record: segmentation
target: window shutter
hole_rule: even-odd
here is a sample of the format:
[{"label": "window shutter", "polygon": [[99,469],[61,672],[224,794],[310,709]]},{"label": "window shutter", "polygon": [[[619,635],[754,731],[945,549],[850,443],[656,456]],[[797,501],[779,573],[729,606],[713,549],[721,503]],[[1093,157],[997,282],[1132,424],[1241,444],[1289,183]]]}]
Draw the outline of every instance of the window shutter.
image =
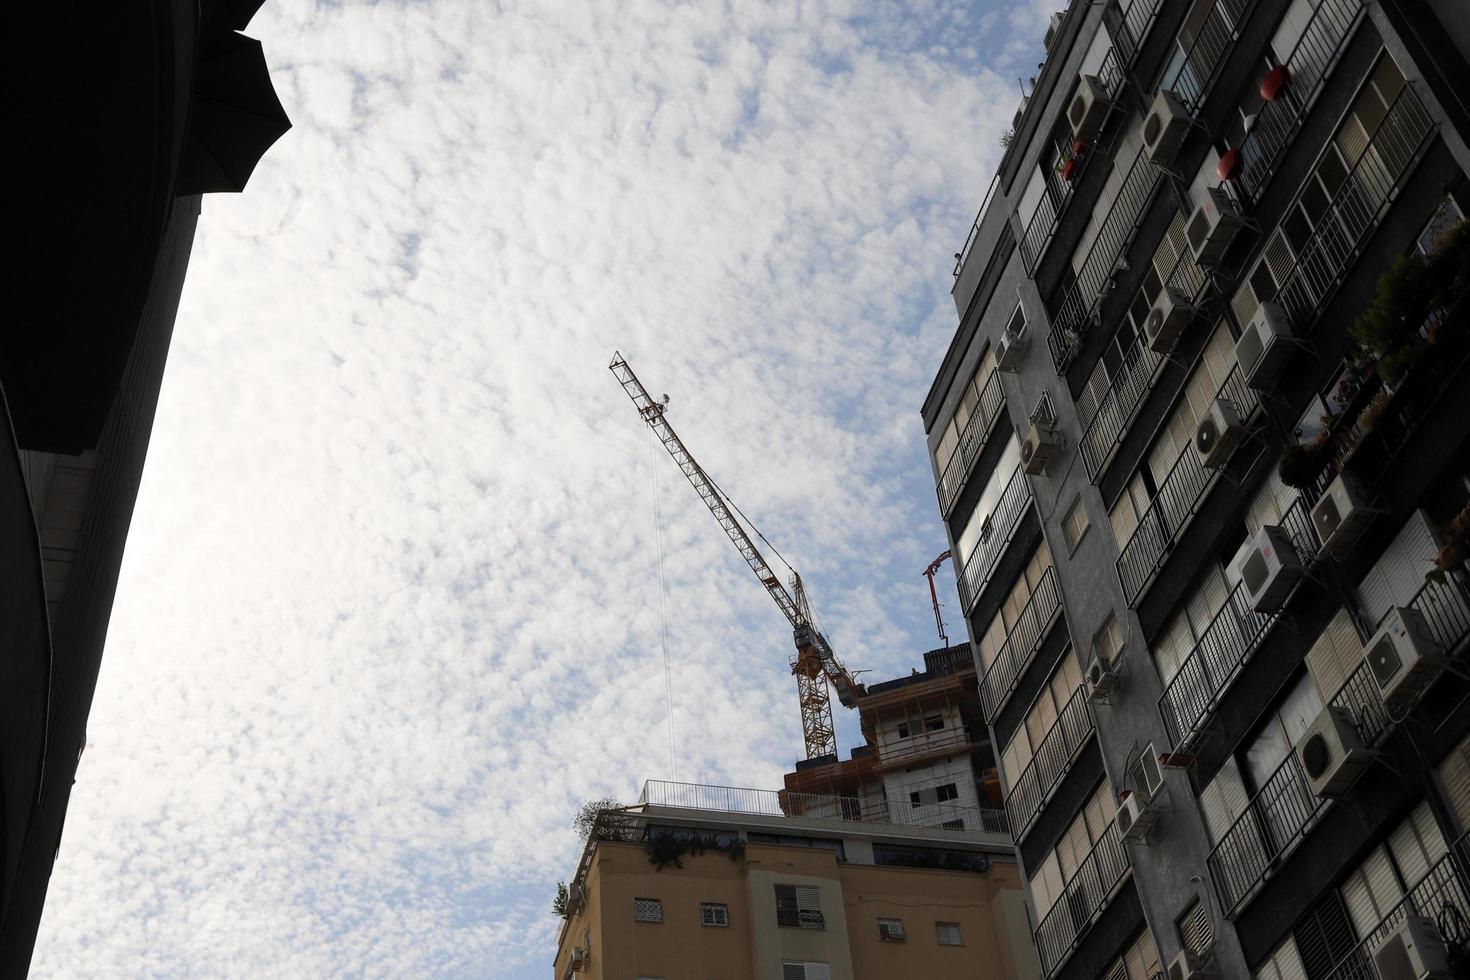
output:
[{"label": "window shutter", "polygon": [[1248,803],[1248,798],[1238,765],[1234,758],[1228,758],[1200,796],[1206,823],[1212,841],[1217,842],[1245,810]]},{"label": "window shutter", "polygon": [[1470,829],[1470,736],[1466,736],[1439,767],[1439,776],[1446,800],[1455,816],[1459,829],[1463,833]]},{"label": "window shutter", "polygon": [[797,902],[801,911],[821,912],[821,908],[819,887],[811,885],[796,885],[796,892]]},{"label": "window shutter", "polygon": [[1284,941],[1273,951],[1268,959],[1257,972],[1256,976],[1262,980],[1309,980],[1294,938],[1289,934]]},{"label": "window shutter", "polygon": [[1306,655],[1308,668],[1323,702],[1329,701],[1339,690],[1363,659],[1364,648],[1350,615],[1346,609],[1341,609],[1329,622]]},{"label": "window shutter", "polygon": [[807,976],[806,967],[805,963],[795,962],[783,962],[782,973],[783,980],[806,980]]},{"label": "window shutter", "polygon": [[1425,878],[1430,867],[1448,851],[1444,837],[1427,804],[1422,801],[1389,837],[1389,848],[1405,882],[1412,888]]},{"label": "window shutter", "polygon": [[1379,924],[1385,914],[1395,906],[1402,896],[1386,851],[1380,846],[1374,849],[1344,883],[1342,893],[1353,925],[1359,935],[1366,936]]},{"label": "window shutter", "polygon": [[1415,511],[1358,586],[1358,595],[1366,623],[1374,628],[1394,605],[1407,605],[1424,585],[1424,575],[1429,571],[1438,548],[1423,512]]},{"label": "window shutter", "polygon": [[1332,966],[1354,949],[1358,941],[1341,899],[1337,893],[1329,891],[1292,931],[1303,972],[1309,977],[1327,976]]},{"label": "window shutter", "polygon": [[1179,610],[1172,615],[1162,630],[1154,645],[1154,657],[1164,684],[1168,685],[1177,674],[1181,664],[1192,648],[1194,637],[1186,610]]},{"label": "window shutter", "polygon": [[807,962],[805,965],[806,970],[805,975],[805,980],[830,980],[830,969],[828,963],[818,962]]}]

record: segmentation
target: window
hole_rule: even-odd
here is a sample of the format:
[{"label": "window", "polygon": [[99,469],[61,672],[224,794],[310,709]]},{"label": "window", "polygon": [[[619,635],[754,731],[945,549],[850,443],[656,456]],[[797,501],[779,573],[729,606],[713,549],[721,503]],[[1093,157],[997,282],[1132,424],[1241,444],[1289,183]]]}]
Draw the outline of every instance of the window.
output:
[{"label": "window", "polygon": [[1207,953],[1213,944],[1213,928],[1207,908],[1196,898],[1176,920],[1176,926],[1183,948],[1202,957]]},{"label": "window", "polygon": [[937,939],[939,945],[956,946],[962,945],[961,933],[959,924],[952,922],[936,922]]},{"label": "window", "polygon": [[[962,438],[972,416],[978,411],[990,415],[998,410],[998,399],[993,396],[987,397],[985,406],[980,404],[981,396],[995,371],[996,363],[994,348],[989,348],[983,355],[979,365],[963,387],[953,415],[941,434],[940,439],[935,448],[935,458],[942,475],[961,444]],[[977,446],[972,445],[966,448],[973,454]]]},{"label": "window", "polygon": [[635,898],[635,922],[659,923],[663,922],[661,900],[654,898]]},{"label": "window", "polygon": [[830,980],[830,969],[828,964],[824,962],[802,961],[789,961],[783,961],[782,968],[782,980]]},{"label": "window", "polygon": [[910,737],[911,731],[908,722],[902,722],[897,725],[896,732],[896,736],[901,739]]},{"label": "window", "polygon": [[774,886],[777,911],[778,926],[813,929],[824,929],[825,925],[820,906],[820,894],[818,886],[778,884]]},{"label": "window", "polygon": [[1023,574],[1019,577],[979,641],[981,662],[987,670],[996,660],[1007,639],[1009,632],[1020,619],[1043,576],[1051,566],[1051,558],[1048,546],[1043,540],[1031,557]]},{"label": "window", "polygon": [[1145,928],[1129,947],[1104,972],[1102,976],[1103,980],[1153,980],[1160,972],[1159,958],[1150,932]]},{"label": "window", "polygon": [[1124,639],[1121,626],[1114,614],[1110,613],[1102,626],[1093,636],[1093,650],[1096,656],[1104,662],[1110,664],[1121,656],[1124,645]]},{"label": "window", "polygon": [[1035,750],[1040,746],[1059,714],[1067,705],[1082,681],[1081,671],[1076,658],[1069,647],[1063,651],[1059,665],[1028,710],[1025,719],[1003,751],[1001,761],[1008,785],[1013,787],[1031,761]]},{"label": "window", "polygon": [[1289,934],[1272,952],[1255,972],[1256,980],[1296,980],[1307,976],[1294,937]]},{"label": "window", "polygon": [[1062,522],[1062,532],[1070,554],[1074,553],[1089,526],[1089,522],[1080,493],[1068,511]]},{"label": "window", "polygon": [[926,732],[935,732],[943,730],[945,726],[943,715],[931,715],[924,718],[924,728]]},{"label": "window", "polygon": [[[987,536],[983,532],[1009,483],[1020,463],[1019,438],[1012,432],[976,504],[975,508],[957,542],[961,559],[961,567],[966,564]],[[1008,532],[1009,528],[992,529],[991,533]]]},{"label": "window", "polygon": [[701,903],[701,925],[707,927],[729,927],[728,905],[723,903]]},{"label": "window", "polygon": [[902,919],[878,917],[877,921],[879,940],[889,942],[900,942],[906,940]]},{"label": "window", "polygon": [[923,805],[941,803],[955,800],[958,796],[957,784],[950,783],[934,787],[926,788],[910,792],[909,797],[912,807],[917,808]]}]

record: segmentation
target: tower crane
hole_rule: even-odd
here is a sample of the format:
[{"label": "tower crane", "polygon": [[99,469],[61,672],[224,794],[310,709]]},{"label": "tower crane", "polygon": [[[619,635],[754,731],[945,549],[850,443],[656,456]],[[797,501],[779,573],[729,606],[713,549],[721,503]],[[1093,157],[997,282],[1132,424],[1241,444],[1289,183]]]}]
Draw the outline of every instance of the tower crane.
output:
[{"label": "tower crane", "polygon": [[793,569],[789,589],[776,576],[719,489],[687,449],[666,418],[668,395],[657,401],[646,390],[621,354],[616,353],[609,367],[642,416],[704,502],[793,628],[795,651],[789,662],[796,679],[807,759],[836,754],[837,746],[829,691],[835,689],[841,704],[852,708],[864,691],[838,659],[824,636],[812,623],[809,604],[800,576]]},{"label": "tower crane", "polygon": [[941,642],[948,647],[948,639],[941,611],[941,606],[934,581],[934,576],[951,557],[951,550],[945,550],[928,565],[924,573],[928,583],[938,634]]}]

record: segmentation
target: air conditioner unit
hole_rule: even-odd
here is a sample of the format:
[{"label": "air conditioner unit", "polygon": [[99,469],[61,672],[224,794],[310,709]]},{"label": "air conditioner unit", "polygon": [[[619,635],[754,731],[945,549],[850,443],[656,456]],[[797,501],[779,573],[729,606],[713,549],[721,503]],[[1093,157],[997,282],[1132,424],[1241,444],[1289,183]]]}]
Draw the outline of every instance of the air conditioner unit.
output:
[{"label": "air conditioner unit", "polygon": [[1372,951],[1373,963],[1381,980],[1449,980],[1457,975],[1451,967],[1446,946],[1437,926],[1433,920],[1419,916],[1407,916],[1391,934]]},{"label": "air conditioner unit", "polygon": [[1256,612],[1275,612],[1281,609],[1304,573],[1299,557],[1287,531],[1279,525],[1264,525],[1256,534],[1237,569],[1252,607]]},{"label": "air conditioner unit", "polygon": [[1208,975],[1204,970],[1202,959],[1195,952],[1188,950],[1183,950],[1170,962],[1167,971],[1167,980],[1200,980]]},{"label": "air conditioner unit", "polygon": [[1194,445],[1203,465],[1212,469],[1224,466],[1246,434],[1246,428],[1233,403],[1224,399],[1216,399],[1211,405],[1207,414],[1200,420],[1195,433]]},{"label": "air conditioner unit", "polygon": [[581,972],[587,969],[590,957],[590,950],[586,947],[576,947],[573,951],[571,962],[571,970]]},{"label": "air conditioner unit", "polygon": [[902,924],[879,923],[879,938],[883,941],[906,941],[906,935]]},{"label": "air conditioner unit", "polygon": [[1442,648],[1434,638],[1423,615],[1413,607],[1395,607],[1367,646],[1365,655],[1385,705],[1392,711],[1397,711],[1412,702],[1443,670]]},{"label": "air conditioner unit", "polygon": [[1094,657],[1088,666],[1086,675],[1087,693],[1089,700],[1096,702],[1106,701],[1117,687],[1119,680],[1118,672],[1099,658]]},{"label": "air conditioner unit", "polygon": [[1244,221],[1225,192],[1218,187],[1206,188],[1205,199],[1192,213],[1186,226],[1186,234],[1196,261],[1199,265],[1213,267],[1220,265],[1235,236],[1244,225]]},{"label": "air conditioner unit", "polygon": [[1244,329],[1235,346],[1235,355],[1242,376],[1250,388],[1267,389],[1274,387],[1290,359],[1293,346],[1288,342],[1292,336],[1288,314],[1276,303],[1262,303]]},{"label": "air conditioner unit", "polygon": [[1074,137],[1090,143],[1097,139],[1107,115],[1109,106],[1106,89],[1101,80],[1096,75],[1080,74],[1078,87],[1068,108],[1068,117]]},{"label": "air conditioner unit", "polygon": [[1114,818],[1121,841],[1138,843],[1145,841],[1157,820],[1159,811],[1155,802],[1142,796],[1136,792],[1129,792],[1120,802]]},{"label": "air conditioner unit", "polygon": [[997,344],[997,368],[1013,373],[1018,371],[1030,344],[1029,332],[1024,322],[1015,330],[1007,328]]},{"label": "air conditioner unit", "polygon": [[1049,53],[1059,36],[1067,14],[1063,11],[1051,14],[1044,38],[1044,47]]},{"label": "air conditioner unit", "polygon": [[1343,473],[1333,480],[1311,511],[1312,521],[1324,552],[1335,557],[1340,557],[1349,553],[1371,522],[1375,512],[1369,507],[1368,494],[1358,479],[1348,473]]},{"label": "air conditioner unit", "polygon": [[1166,354],[1173,349],[1180,335],[1193,319],[1196,309],[1184,292],[1172,287],[1166,287],[1158,301],[1152,308],[1145,320],[1144,328],[1149,347],[1153,351]]},{"label": "air conditioner unit", "polygon": [[1051,458],[1061,450],[1061,439],[1055,431],[1041,427],[1033,423],[1030,427],[1020,447],[1020,456],[1025,472],[1030,475],[1043,475]]},{"label": "air conditioner unit", "polygon": [[1150,162],[1161,167],[1172,167],[1192,122],[1188,109],[1175,93],[1169,90],[1160,90],[1156,96],[1142,129],[1142,135]]},{"label": "air conditioner unit", "polygon": [[1351,712],[1347,708],[1328,705],[1320,713],[1295,748],[1299,762],[1315,795],[1321,798],[1334,798],[1344,796],[1371,762],[1371,757],[1352,722]]}]

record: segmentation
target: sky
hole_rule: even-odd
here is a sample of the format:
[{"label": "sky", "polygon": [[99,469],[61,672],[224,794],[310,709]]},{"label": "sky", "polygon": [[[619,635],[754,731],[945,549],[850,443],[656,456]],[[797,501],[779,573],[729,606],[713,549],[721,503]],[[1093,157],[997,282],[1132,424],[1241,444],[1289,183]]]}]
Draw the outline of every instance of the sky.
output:
[{"label": "sky", "polygon": [[[580,853],[571,818],[587,798],[635,799],[645,778],[776,789],[802,751],[787,624],[606,369],[614,349],[624,353],[704,467],[804,577],[827,635],[846,664],[870,680],[906,674],[937,641],[922,569],[945,547],[919,409],[956,326],[950,276],[1019,99],[1018,78],[1036,73],[1046,3],[469,2],[291,4],[275,0],[251,22],[295,127],[265,156],[244,194],[205,198],[126,553],[89,729],[33,961],[34,977],[549,977],[556,943],[551,896]],[[940,577],[952,640],[965,634],[948,568]],[[855,718],[838,707],[843,754],[858,740]],[[670,699],[661,638],[667,622]]]}]

